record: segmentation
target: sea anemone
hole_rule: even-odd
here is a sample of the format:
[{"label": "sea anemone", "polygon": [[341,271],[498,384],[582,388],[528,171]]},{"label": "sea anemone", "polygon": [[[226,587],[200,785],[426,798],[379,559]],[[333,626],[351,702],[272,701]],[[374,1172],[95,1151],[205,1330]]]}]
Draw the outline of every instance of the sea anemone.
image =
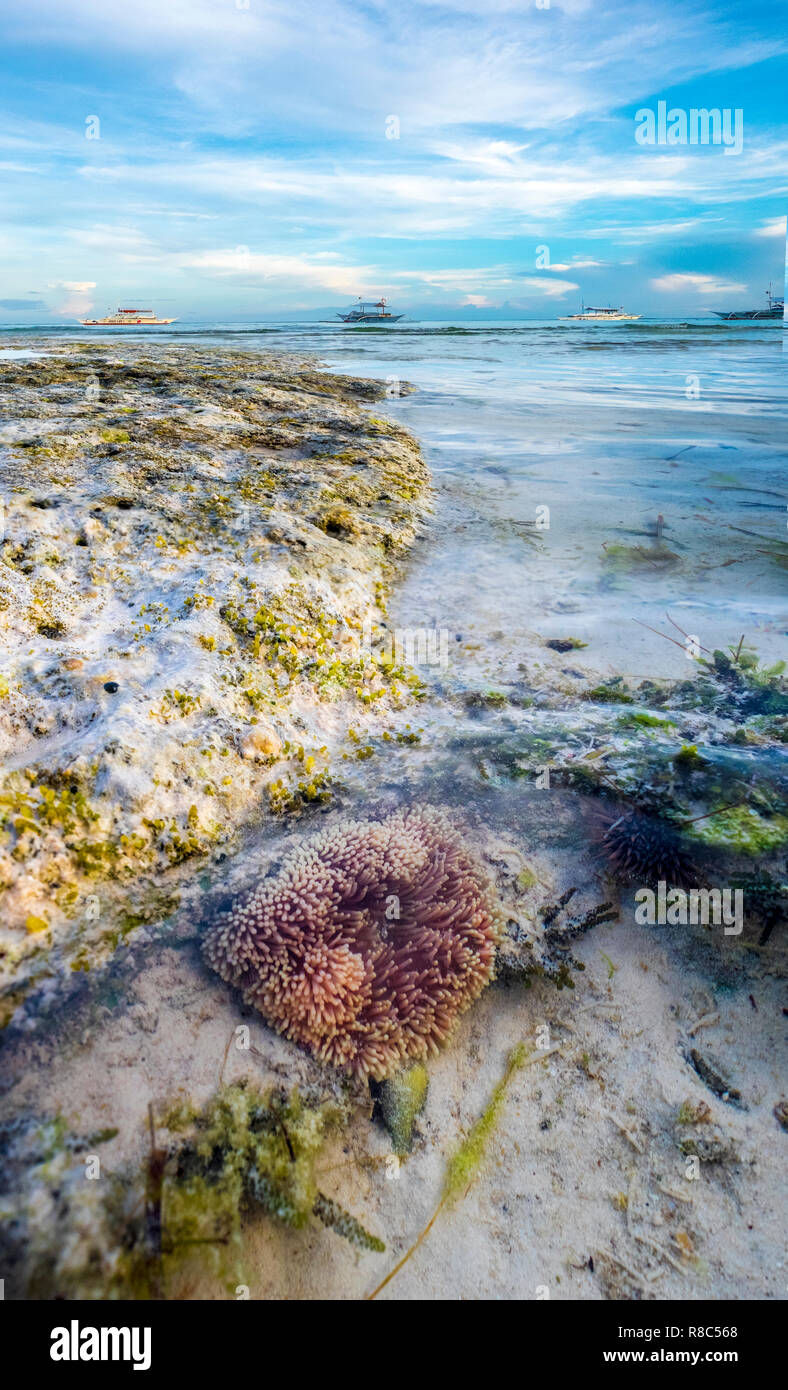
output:
[{"label": "sea anemone", "polygon": [[381,1080],[404,1063],[438,1051],[455,1022],[488,983],[493,970],[498,922],[488,882],[460,837],[435,810],[398,811],[383,820],[336,824],[293,853],[275,877],[235,903],[226,919],[208,932],[204,948],[207,962],[283,1035],[308,1048],[320,1061]]},{"label": "sea anemone", "polygon": [[602,840],[602,848],[610,870],[617,879],[631,882],[636,881],[650,887],[662,881],[674,886],[682,886],[695,877],[691,863],[677,832],[665,821],[637,810],[629,810],[607,825]]}]

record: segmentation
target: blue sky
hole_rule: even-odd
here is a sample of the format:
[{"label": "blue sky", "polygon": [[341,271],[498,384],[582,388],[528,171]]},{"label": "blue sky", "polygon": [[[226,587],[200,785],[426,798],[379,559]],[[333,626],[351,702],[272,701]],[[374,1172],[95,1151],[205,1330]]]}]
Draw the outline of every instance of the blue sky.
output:
[{"label": "blue sky", "polygon": [[[76,316],[136,301],[183,320],[260,318],[331,310],[363,295],[385,293],[412,317],[553,317],[587,303],[624,303],[635,312],[691,315],[759,303],[770,280],[782,285],[788,181],[788,28],[785,1],[597,0],[271,0],[1,0],[0,158],[5,214],[0,225],[0,320],[24,323],[71,322]],[[635,139],[636,113],[662,101],[671,109],[716,108],[742,111],[743,147],[738,155],[716,146],[642,146]]]}]

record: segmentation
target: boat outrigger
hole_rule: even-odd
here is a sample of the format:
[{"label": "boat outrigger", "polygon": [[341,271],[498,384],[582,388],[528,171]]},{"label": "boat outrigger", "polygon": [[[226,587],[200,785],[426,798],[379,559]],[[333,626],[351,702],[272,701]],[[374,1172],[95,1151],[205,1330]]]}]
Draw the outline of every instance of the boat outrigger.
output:
[{"label": "boat outrigger", "polygon": [[344,314],[337,314],[338,318],[345,323],[360,324],[370,323],[375,324],[396,322],[403,318],[402,314],[395,315],[386,309],[386,299],[382,297],[378,302],[366,302],[359,298],[357,305]]},{"label": "boat outrigger", "polygon": [[641,316],[627,312],[621,307],[617,308],[611,307],[586,307],[581,300],[581,312],[577,314],[559,316],[560,321],[620,321],[624,320],[633,321],[639,320]]},{"label": "boat outrigger", "polygon": [[768,307],[760,309],[724,311],[713,311],[716,317],[726,321],[749,321],[782,320],[784,316],[784,297],[772,296],[771,283],[766,293]]},{"label": "boat outrigger", "polygon": [[124,309],[118,308],[114,314],[110,314],[102,319],[87,319],[78,321],[84,326],[142,326],[165,325],[178,320],[170,318],[157,318],[151,309]]}]

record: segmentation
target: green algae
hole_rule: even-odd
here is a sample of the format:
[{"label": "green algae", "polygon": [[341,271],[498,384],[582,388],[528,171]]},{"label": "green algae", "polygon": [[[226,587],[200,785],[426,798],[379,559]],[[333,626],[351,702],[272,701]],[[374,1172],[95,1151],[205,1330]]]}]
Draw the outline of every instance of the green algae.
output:
[{"label": "green algae", "polygon": [[360,1249],[378,1253],[384,1252],[386,1247],[384,1242],[367,1231],[360,1222],[337,1203],[323,1194],[318,1192],[313,1208],[313,1212],[323,1224]]},{"label": "green algae", "polygon": [[[2,1205],[9,1238],[4,1249],[4,1265],[17,1296],[44,1299],[140,1299],[180,1297],[197,1281],[219,1282],[229,1291],[253,1283],[254,1273],[246,1264],[245,1233],[250,1221],[262,1216],[297,1230],[324,1227],[362,1251],[381,1252],[386,1245],[354,1216],[317,1186],[316,1165],[332,1135],[341,1133],[351,1114],[345,1103],[290,1091],[261,1091],[245,1080],[221,1088],[202,1106],[179,1101],[154,1125],[151,1111],[150,1152],[141,1169],[102,1170],[102,1182],[86,1181],[85,1163],[95,1149],[113,1140],[118,1132],[113,1126],[81,1136],[72,1132],[62,1115],[13,1125],[4,1137],[9,1166],[16,1174]],[[44,1225],[35,1217],[42,1204],[49,1213]]]},{"label": "green algae", "polygon": [[313,804],[325,804],[332,799],[331,776],[328,770],[321,770],[306,778],[300,779],[295,785],[289,786],[280,778],[269,784],[267,791],[270,810],[276,816],[294,815]]},{"label": "green algae", "polygon": [[360,533],[358,524],[354,514],[347,506],[335,505],[327,509],[316,518],[315,524],[328,535],[347,540],[356,538]]},{"label": "green algae", "polygon": [[708,761],[699,752],[696,744],[683,744],[673,757],[673,764],[680,768],[694,770],[698,770],[708,766]]},{"label": "green algae", "polygon": [[415,1120],[425,1105],[429,1083],[426,1069],[420,1062],[411,1067],[381,1082],[377,1088],[377,1102],[382,1120],[391,1138],[395,1153],[402,1156],[411,1150]]},{"label": "green algae", "polygon": [[633,695],[622,685],[621,678],[615,678],[611,681],[599,684],[586,692],[585,698],[592,701],[608,703],[631,704],[635,703]]},{"label": "green algae", "polygon": [[680,564],[680,557],[663,544],[655,544],[650,547],[625,545],[621,543],[608,543],[603,548],[603,560],[608,569],[625,574],[646,574],[650,571],[661,572],[672,569]]},{"label": "green algae", "polygon": [[164,1121],[170,1132],[190,1131],[190,1136],[176,1153],[174,1174],[165,1176],[162,1201],[163,1228],[174,1251],[186,1242],[207,1241],[220,1236],[239,1248],[243,1216],[258,1211],[299,1230],[309,1224],[313,1216],[360,1248],[379,1252],[386,1247],[356,1219],[318,1189],[314,1167],[329,1134],[347,1118],[343,1107],[332,1101],[310,1102],[294,1088],[289,1095],[277,1090],[264,1095],[244,1082],[222,1088],[199,1113],[190,1106],[172,1108]]},{"label": "green algae", "polygon": [[485,1110],[472,1127],[468,1135],[449,1160],[441,1199],[442,1203],[452,1203],[467,1190],[482,1165],[490,1142],[498,1123],[509,1085],[513,1077],[523,1066],[531,1055],[525,1044],[520,1043],[511,1051],[503,1076],[496,1086]]},{"label": "green algae", "polygon": [[[47,773],[36,773],[35,768],[26,771],[9,773],[0,785],[0,831],[13,829],[20,840],[26,831],[40,836],[46,828],[58,827],[65,834],[72,834],[80,826],[87,826],[98,820],[98,813],[72,775],[65,773],[65,779],[55,768]],[[24,853],[24,847],[19,846],[20,853]]]},{"label": "green algae", "polygon": [[449,1159],[440,1200],[431,1218],[418,1237],[397,1264],[367,1298],[373,1300],[394,1277],[425,1240],[442,1210],[464,1196],[477,1175],[486,1157],[489,1145],[500,1118],[509,1085],[514,1075],[531,1060],[542,1060],[522,1043],[516,1046],[509,1055],[504,1073],[494,1090],[489,1103],[464,1140]]},{"label": "green algae", "polygon": [[788,844],[788,815],[763,816],[753,806],[732,807],[709,816],[689,827],[687,833],[705,845],[728,851],[734,851],[751,856],[769,853]]},{"label": "green algae", "polygon": [[675,727],[675,720],[664,718],[641,711],[634,711],[619,716],[616,722],[616,727],[621,729],[658,728],[670,729]]}]

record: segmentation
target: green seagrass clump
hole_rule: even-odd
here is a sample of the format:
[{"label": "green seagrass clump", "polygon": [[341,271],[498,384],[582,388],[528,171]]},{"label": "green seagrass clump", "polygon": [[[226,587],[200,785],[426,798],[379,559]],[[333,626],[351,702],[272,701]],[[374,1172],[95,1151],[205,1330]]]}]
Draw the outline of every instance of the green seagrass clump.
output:
[{"label": "green seagrass clump", "polygon": [[310,1102],[298,1092],[273,1091],[266,1095],[241,1082],[221,1088],[201,1112],[189,1107],[176,1107],[163,1121],[170,1132],[188,1131],[188,1138],[177,1148],[163,1186],[162,1211],[165,1249],[220,1239],[238,1244],[243,1216],[259,1210],[296,1229],[306,1226],[313,1216],[362,1249],[381,1251],[386,1247],[345,1210],[318,1190],[314,1166],[330,1132],[346,1118],[343,1108],[332,1101]]}]

